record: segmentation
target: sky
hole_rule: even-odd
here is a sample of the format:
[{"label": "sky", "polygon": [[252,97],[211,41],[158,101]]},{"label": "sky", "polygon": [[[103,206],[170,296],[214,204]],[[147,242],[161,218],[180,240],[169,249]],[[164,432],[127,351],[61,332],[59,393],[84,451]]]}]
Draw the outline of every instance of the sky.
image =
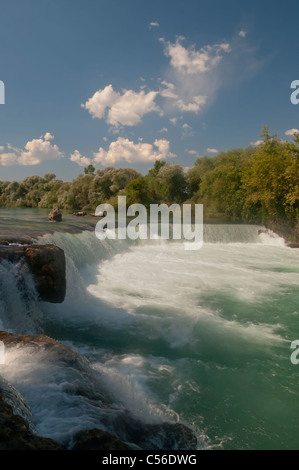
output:
[{"label": "sky", "polygon": [[274,1],[207,0],[0,0],[0,104],[0,138],[0,180],[19,180],[35,174],[55,173],[60,180],[71,181],[91,163],[96,169],[109,166],[134,168],[144,174],[160,159],[190,168],[201,155],[215,156],[221,151],[258,144],[263,125],[268,125],[271,134],[278,133],[282,139],[290,139],[299,126],[299,106],[291,103],[291,83],[299,78],[298,18],[299,4],[296,0]]}]

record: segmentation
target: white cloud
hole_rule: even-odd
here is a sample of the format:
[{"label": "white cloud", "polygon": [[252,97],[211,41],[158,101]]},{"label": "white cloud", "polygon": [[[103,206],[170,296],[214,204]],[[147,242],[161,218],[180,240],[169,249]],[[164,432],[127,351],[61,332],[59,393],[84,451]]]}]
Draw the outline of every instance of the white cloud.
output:
[{"label": "white cloud", "polygon": [[193,102],[185,103],[182,99],[178,100],[175,104],[180,111],[185,112],[193,112],[197,114],[202,108],[205,105],[207,97],[205,96],[194,96],[193,98]]},{"label": "white cloud", "polygon": [[185,123],[182,125],[183,129],[192,129],[192,128],[189,124]]},{"label": "white cloud", "polygon": [[92,161],[91,159],[81,155],[79,151],[77,150],[75,150],[70,156],[70,160],[75,163],[76,163],[80,166],[87,166],[92,163]]},{"label": "white cloud", "polygon": [[188,154],[192,155],[199,156],[199,152],[195,150],[188,150]]},{"label": "white cloud", "polygon": [[258,140],[254,142],[250,142],[251,145],[256,146],[257,146],[263,143],[263,140]]},{"label": "white cloud", "polygon": [[169,67],[161,84],[160,96],[165,99],[161,106],[168,114],[178,110],[184,113],[189,112],[198,114],[205,107],[212,104],[216,100],[219,90],[225,86],[253,76],[261,68],[262,62],[258,62],[254,57],[255,50],[239,38],[234,38],[232,42],[228,41],[223,41],[216,44],[211,44],[202,46],[185,44],[185,38],[179,36],[173,43],[160,37],[160,41],[163,45],[165,55],[169,60]]},{"label": "white cloud", "polygon": [[172,124],[175,125],[176,125],[178,118],[176,117],[172,118],[169,119]]},{"label": "white cloud", "polygon": [[9,152],[7,153],[1,153],[0,156],[0,164],[3,166],[9,166],[16,165],[17,163],[17,157],[15,153]]},{"label": "white cloud", "polygon": [[247,32],[243,30],[242,30],[239,32],[239,36],[244,38],[245,36],[246,38]]},{"label": "white cloud", "polygon": [[161,84],[165,87],[160,91],[160,95],[164,97],[164,98],[168,98],[177,99],[178,97],[178,96],[175,92],[175,85],[172,83],[166,81],[162,81]]},{"label": "white cloud", "polygon": [[193,167],[188,166],[184,166],[186,167],[183,167],[183,171],[184,173],[188,173],[188,171]]},{"label": "white cloud", "polygon": [[44,136],[44,140],[46,141],[55,139],[54,138],[54,134],[53,136],[50,132],[46,132]]},{"label": "white cloud", "polygon": [[215,97],[215,93],[221,85],[221,71],[217,70],[223,58],[228,56],[231,51],[231,47],[228,42],[224,42],[212,45],[207,45],[197,49],[193,46],[186,47],[182,42],[186,39],[180,36],[176,41],[172,43],[161,38],[160,40],[164,46],[164,53],[170,60],[170,66],[167,72],[167,80],[161,80],[162,88],[159,93],[164,99],[163,105],[167,112],[177,110],[185,112],[198,114],[203,108],[207,104],[208,100],[212,101]]},{"label": "white cloud", "polygon": [[168,132],[168,128],[165,127],[163,128],[158,132],[161,133],[167,133]]},{"label": "white cloud", "polygon": [[209,45],[205,46],[198,50],[193,47],[185,48],[182,44],[182,38],[178,38],[175,43],[166,42],[165,47],[165,53],[170,59],[170,63],[174,69],[181,73],[192,74],[196,74],[206,72],[217,65],[221,60],[224,53],[229,53],[231,50],[230,44],[226,43],[216,44],[212,46]]},{"label": "white cloud", "polygon": [[298,133],[299,133],[299,130],[294,128],[292,129],[290,129],[285,132],[285,135],[292,136],[293,136]]},{"label": "white cloud", "polygon": [[214,148],[207,148],[206,151],[210,153],[217,153],[220,151]]},{"label": "white cloud", "polygon": [[111,83],[102,90],[98,90],[86,103],[81,105],[84,108],[88,110],[92,117],[101,119],[105,118],[107,123],[117,127],[120,125],[132,126],[136,125],[142,121],[142,117],[146,114],[153,111],[160,111],[155,101],[158,92],[154,91],[150,91],[147,93],[142,90],[138,92],[134,92],[133,90],[124,90],[123,94],[114,91]]},{"label": "white cloud", "polygon": [[149,27],[150,29],[154,27],[159,27],[160,26],[158,22],[156,21],[151,22],[149,23]]},{"label": "white cloud", "polygon": [[59,159],[65,155],[59,150],[58,145],[53,145],[49,140],[49,137],[51,141],[54,137],[48,131],[44,136],[38,139],[34,139],[26,143],[24,149],[13,148],[11,145],[7,145],[8,150],[14,150],[11,152],[3,152],[4,149],[0,150],[4,153],[0,153],[0,164],[4,166],[15,165],[17,164],[27,166],[40,164],[44,161],[49,160],[55,160]]},{"label": "white cloud", "polygon": [[170,152],[170,142],[165,139],[156,139],[153,144],[145,143],[141,142],[135,143],[126,138],[120,137],[115,141],[111,142],[107,151],[100,147],[98,152],[94,153],[94,163],[98,163],[104,166],[114,165],[116,163],[126,161],[124,162],[134,163],[138,162],[141,163],[152,162],[159,159],[163,159],[175,157],[175,155]]}]

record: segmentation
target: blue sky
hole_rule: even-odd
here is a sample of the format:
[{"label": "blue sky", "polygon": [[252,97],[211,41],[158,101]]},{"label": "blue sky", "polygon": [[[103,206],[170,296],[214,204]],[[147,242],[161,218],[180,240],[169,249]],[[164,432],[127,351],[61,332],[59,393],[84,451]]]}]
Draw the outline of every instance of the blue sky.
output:
[{"label": "blue sky", "polygon": [[61,179],[70,180],[77,176],[89,162],[100,168],[107,166],[132,167],[145,173],[159,157],[189,168],[200,155],[217,156],[217,152],[257,142],[263,125],[268,125],[272,133],[277,132],[281,138],[290,139],[292,133],[298,126],[299,106],[290,104],[291,82],[299,78],[298,16],[299,4],[295,1],[276,2],[265,0],[247,2],[234,0],[150,0],[0,0],[0,79],[5,83],[5,104],[0,106],[0,180],[19,180],[29,175],[53,172]]}]

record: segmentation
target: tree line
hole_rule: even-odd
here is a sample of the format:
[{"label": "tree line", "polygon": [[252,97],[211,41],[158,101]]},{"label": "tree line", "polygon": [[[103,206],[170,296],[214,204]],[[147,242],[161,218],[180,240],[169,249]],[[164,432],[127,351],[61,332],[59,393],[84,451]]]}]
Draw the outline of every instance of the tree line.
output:
[{"label": "tree line", "polygon": [[56,178],[55,174],[47,174],[43,177],[37,176],[28,177],[21,181],[0,181],[0,207],[29,207],[52,208],[54,204],[65,210],[94,210],[98,204],[108,202],[117,208],[117,197],[124,194],[127,198],[127,204],[142,203],[147,207],[153,203],[179,203],[204,204],[204,213],[206,218],[224,218],[235,222],[240,221],[262,223],[270,223],[286,222],[294,227],[298,233],[299,207],[299,134],[295,135],[291,141],[283,141],[276,135],[270,135],[268,129],[264,126],[261,143],[257,147],[239,148],[220,153],[215,157],[199,157],[192,168],[184,169],[180,164],[171,164],[158,160],[145,176],[130,168],[114,168],[96,169],[90,164],[83,173],[71,182],[64,182]]}]

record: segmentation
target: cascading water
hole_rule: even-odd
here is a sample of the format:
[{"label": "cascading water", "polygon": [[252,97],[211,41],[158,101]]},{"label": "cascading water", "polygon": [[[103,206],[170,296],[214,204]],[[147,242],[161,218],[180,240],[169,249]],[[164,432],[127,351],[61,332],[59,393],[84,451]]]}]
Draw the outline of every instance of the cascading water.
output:
[{"label": "cascading water", "polygon": [[[37,243],[55,244],[64,249],[67,259],[67,296],[62,304],[39,303],[31,286],[27,316],[34,312],[27,332],[35,328],[73,348],[90,361],[89,377],[52,362],[46,354],[19,350],[12,353],[2,375],[19,389],[30,405],[38,432],[61,441],[70,439],[75,430],[97,427],[112,431],[115,424],[110,405],[100,408],[89,398],[105,391],[115,405],[115,414],[128,410],[133,418],[149,424],[179,420],[196,430],[200,448],[292,448],[298,440],[299,434],[296,416],[299,410],[295,366],[290,363],[290,341],[299,337],[297,324],[299,284],[298,252],[285,246],[283,239],[259,226],[233,225],[204,225],[204,247],[197,251],[185,251],[181,242],[160,240],[126,241],[111,240],[99,241],[93,232],[74,234],[58,233],[41,237]],[[0,285],[2,289],[0,308],[3,327],[17,333],[26,332],[26,326],[19,316],[23,308],[15,308],[9,322],[7,312],[11,305],[9,299],[24,295],[10,265],[11,276],[4,276],[9,266],[0,266]],[[69,392],[75,383],[83,387],[89,384],[85,396]]]}]

